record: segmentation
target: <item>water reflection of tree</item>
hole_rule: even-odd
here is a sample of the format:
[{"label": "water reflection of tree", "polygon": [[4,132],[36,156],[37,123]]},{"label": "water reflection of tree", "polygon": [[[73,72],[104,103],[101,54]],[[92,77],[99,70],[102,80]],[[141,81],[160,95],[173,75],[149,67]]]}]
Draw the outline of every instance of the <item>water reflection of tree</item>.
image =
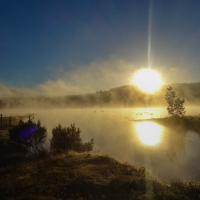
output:
[{"label": "water reflection of tree", "polygon": [[168,143],[167,154],[170,160],[176,160],[181,159],[181,158],[186,152],[186,139],[187,131],[186,129],[182,127],[177,125],[178,126],[175,126],[168,128],[169,135],[167,143]]}]

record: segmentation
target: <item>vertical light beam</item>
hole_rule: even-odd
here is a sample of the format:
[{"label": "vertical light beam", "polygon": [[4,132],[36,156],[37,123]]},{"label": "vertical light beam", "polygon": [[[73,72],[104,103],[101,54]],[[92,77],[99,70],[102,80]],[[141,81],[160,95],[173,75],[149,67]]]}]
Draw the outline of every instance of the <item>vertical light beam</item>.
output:
[{"label": "vertical light beam", "polygon": [[152,20],[153,4],[153,0],[149,0],[150,4],[149,2],[148,18],[148,40],[147,55],[147,60],[148,64],[147,62],[149,68],[153,67],[152,66],[152,59],[151,55],[152,43]]}]

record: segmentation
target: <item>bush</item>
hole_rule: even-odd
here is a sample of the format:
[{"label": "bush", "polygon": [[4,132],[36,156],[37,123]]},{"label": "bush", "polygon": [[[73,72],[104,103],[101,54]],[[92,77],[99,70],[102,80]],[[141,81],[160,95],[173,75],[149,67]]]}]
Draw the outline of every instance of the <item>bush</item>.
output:
[{"label": "bush", "polygon": [[184,106],[185,100],[178,97],[177,97],[175,92],[172,87],[168,87],[167,90],[165,97],[166,101],[168,105],[167,109],[169,114],[176,117],[183,117],[185,113],[185,108]]},{"label": "bush", "polygon": [[78,152],[91,151],[93,148],[93,140],[92,138],[89,142],[83,143],[81,138],[80,135],[80,129],[75,127],[75,124],[71,124],[70,127],[64,128],[63,129],[61,125],[59,125],[55,128],[52,130],[51,149],[52,152],[59,152],[73,150]]},{"label": "bush", "polygon": [[14,165],[17,163],[24,161],[26,153],[25,147],[24,149],[21,145],[19,145],[11,141],[7,138],[0,137],[0,156],[1,160],[0,164],[0,168],[3,167],[5,167],[11,165],[13,166]]},{"label": "bush", "polygon": [[42,127],[39,120],[37,123],[35,123],[30,120],[26,122],[20,121],[17,126],[13,127],[9,132],[9,136],[11,141],[17,144],[22,147],[25,151],[26,153],[31,154],[39,154],[39,153],[44,151],[44,145],[46,138],[46,128]]}]

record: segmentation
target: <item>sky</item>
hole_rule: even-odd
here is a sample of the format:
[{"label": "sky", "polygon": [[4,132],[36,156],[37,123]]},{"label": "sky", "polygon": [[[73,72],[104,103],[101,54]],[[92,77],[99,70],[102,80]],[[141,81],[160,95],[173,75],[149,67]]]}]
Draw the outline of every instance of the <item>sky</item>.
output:
[{"label": "sky", "polygon": [[[199,54],[200,50],[200,0],[195,0],[81,0],[0,0],[0,83],[16,87],[28,87],[33,88],[38,87],[47,90],[51,87],[55,90],[59,87],[67,91],[68,86],[72,90],[80,89],[80,85],[85,86],[81,90],[107,88],[128,83],[129,75],[137,69],[147,66],[148,32],[150,12],[151,6],[151,53],[152,67],[162,72],[165,79],[170,82],[193,82],[200,81],[199,75],[200,71],[200,58]],[[88,87],[94,85],[96,87]]]}]

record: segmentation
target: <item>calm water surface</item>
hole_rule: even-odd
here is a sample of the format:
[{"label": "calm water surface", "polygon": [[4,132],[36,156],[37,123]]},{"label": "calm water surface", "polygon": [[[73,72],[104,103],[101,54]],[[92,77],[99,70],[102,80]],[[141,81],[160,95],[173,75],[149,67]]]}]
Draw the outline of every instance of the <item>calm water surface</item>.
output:
[{"label": "calm water surface", "polygon": [[[100,153],[107,154],[119,160],[133,164],[139,167],[143,166],[147,168],[152,175],[166,181],[174,179],[196,180],[200,180],[200,136],[194,132],[187,130],[188,131],[173,129],[173,130],[151,121],[135,121],[139,119],[148,119],[154,117],[163,117],[167,115],[167,113],[164,108],[121,108],[117,109],[99,108],[92,108],[88,109],[54,109],[26,110],[18,109],[6,110],[2,113],[9,115],[21,115],[29,113],[35,113],[35,118],[40,119],[43,125],[47,127],[48,131],[48,137],[51,138],[51,129],[59,124],[67,126],[71,123],[75,123],[82,131],[81,135],[84,141],[94,137],[95,145],[95,152]],[[200,111],[199,107],[191,107],[187,110],[187,114],[192,115],[199,115]]]}]

